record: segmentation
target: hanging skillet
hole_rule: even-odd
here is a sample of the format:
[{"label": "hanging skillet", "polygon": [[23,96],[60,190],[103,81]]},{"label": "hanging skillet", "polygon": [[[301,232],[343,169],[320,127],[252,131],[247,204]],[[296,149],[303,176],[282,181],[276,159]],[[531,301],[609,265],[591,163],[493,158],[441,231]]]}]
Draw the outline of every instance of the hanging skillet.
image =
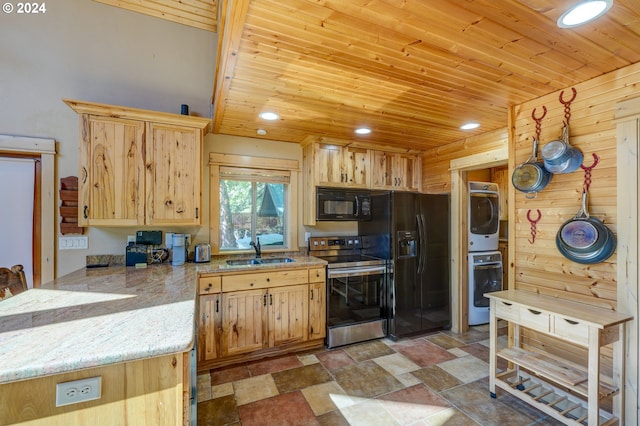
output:
[{"label": "hanging skillet", "polygon": [[565,120],[563,124],[562,134],[561,138],[550,142],[546,144],[542,147],[541,154],[545,168],[552,173],[557,174],[565,174],[570,173],[578,169],[582,163],[583,159],[583,155],[580,150],[570,145],[569,140],[569,121],[571,116],[570,109],[570,105],[577,95],[576,89],[572,87],[573,95],[570,100],[565,101],[563,97],[564,91],[559,94],[559,101],[564,105],[565,115]]},{"label": "hanging skillet", "polygon": [[582,196],[582,204],[580,209],[576,215],[570,220],[564,223],[557,232],[556,239],[556,244],[561,254],[568,259],[578,263],[587,264],[592,264],[601,262],[609,258],[615,251],[617,242],[615,236],[611,230],[598,219],[590,216],[587,207],[587,200],[588,192],[584,190]]},{"label": "hanging skillet", "polygon": [[533,139],[532,155],[526,161],[515,168],[512,177],[512,182],[515,188],[520,191],[525,193],[527,198],[531,199],[536,197],[538,192],[545,188],[551,180],[553,174],[545,169],[543,162],[538,160],[538,144],[541,127],[541,121],[547,113],[546,107],[543,106],[543,114],[539,118],[535,116],[535,108],[532,112],[532,117],[536,123],[536,135]]}]

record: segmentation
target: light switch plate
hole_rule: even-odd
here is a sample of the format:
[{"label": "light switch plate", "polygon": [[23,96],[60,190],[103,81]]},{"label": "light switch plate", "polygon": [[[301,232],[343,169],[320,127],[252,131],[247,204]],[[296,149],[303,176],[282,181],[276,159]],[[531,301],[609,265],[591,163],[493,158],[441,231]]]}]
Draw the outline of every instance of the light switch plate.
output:
[{"label": "light switch plate", "polygon": [[72,236],[74,237],[66,236],[60,236],[58,239],[58,250],[69,250],[88,249],[88,236]]}]

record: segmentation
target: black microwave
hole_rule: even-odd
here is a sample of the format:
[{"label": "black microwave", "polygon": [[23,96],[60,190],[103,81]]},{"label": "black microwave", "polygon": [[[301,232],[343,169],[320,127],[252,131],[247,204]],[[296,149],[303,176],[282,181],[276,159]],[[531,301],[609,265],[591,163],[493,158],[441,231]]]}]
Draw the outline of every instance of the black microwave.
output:
[{"label": "black microwave", "polygon": [[317,187],[316,192],[316,220],[321,221],[358,221],[371,220],[371,196],[370,191],[363,190]]}]

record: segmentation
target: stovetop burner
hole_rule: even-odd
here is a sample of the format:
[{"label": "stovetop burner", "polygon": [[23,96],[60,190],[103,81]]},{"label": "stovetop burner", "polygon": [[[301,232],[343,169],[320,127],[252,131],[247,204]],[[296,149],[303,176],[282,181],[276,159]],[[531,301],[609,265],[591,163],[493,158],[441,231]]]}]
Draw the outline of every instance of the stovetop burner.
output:
[{"label": "stovetop burner", "polygon": [[329,269],[349,267],[384,265],[385,260],[361,254],[361,248],[360,237],[356,236],[350,237],[312,237],[309,241],[309,247],[310,255],[327,261]]}]

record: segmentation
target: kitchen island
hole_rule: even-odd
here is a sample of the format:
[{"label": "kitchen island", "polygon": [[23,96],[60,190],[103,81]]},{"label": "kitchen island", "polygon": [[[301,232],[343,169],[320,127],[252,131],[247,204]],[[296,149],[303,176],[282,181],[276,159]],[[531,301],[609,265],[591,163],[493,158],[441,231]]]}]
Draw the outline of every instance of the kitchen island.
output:
[{"label": "kitchen island", "polygon": [[[2,409],[0,425],[30,421],[34,424],[129,424],[168,425],[185,424],[189,422],[190,374],[194,365],[189,355],[195,340],[195,327],[197,279],[201,274],[234,272],[250,269],[271,269],[312,264],[323,261],[305,256],[295,256],[291,265],[229,266],[223,260],[200,264],[189,263],[176,267],[166,264],[149,266],[146,270],[120,266],[79,270],[3,301],[0,306],[0,405]],[[56,408],[56,384],[90,377],[101,377],[101,398]]]}]

